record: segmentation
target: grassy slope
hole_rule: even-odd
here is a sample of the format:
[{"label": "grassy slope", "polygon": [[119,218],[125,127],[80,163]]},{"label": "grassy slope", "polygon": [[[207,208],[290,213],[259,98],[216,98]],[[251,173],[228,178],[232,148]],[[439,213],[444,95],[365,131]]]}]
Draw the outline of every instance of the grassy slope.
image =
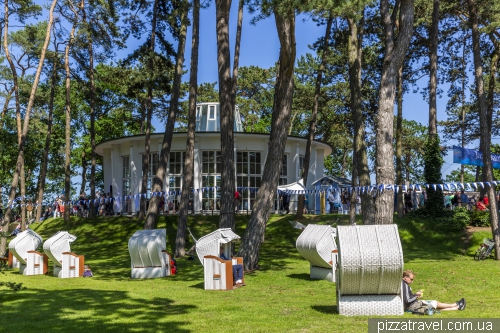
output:
[{"label": "grassy slope", "polygon": [[[127,243],[130,236],[142,227],[133,219],[123,217],[88,220],[73,219],[68,225],[60,219],[47,221],[33,227],[45,240],[59,230],[66,230],[79,237],[72,245],[72,252],[84,255],[94,274],[95,278],[58,279],[52,276],[20,276],[17,271],[8,271],[0,275],[0,281],[22,282],[27,289],[15,292],[4,288],[0,290],[0,304],[4,320],[0,326],[0,332],[202,332],[206,331],[231,332],[367,332],[367,318],[345,317],[336,314],[335,284],[309,280],[309,265],[295,250],[295,241],[301,230],[291,228],[288,222],[293,217],[273,216],[269,222],[264,243],[260,255],[261,269],[246,276],[247,286],[234,291],[203,291],[203,270],[198,261],[178,260],[178,275],[162,279],[142,280],[131,280]],[[440,318],[467,317],[499,317],[496,292],[500,286],[499,263],[492,259],[476,263],[471,256],[486,233],[473,237],[469,249],[463,249],[462,234],[439,235],[427,230],[423,223],[404,220],[398,222],[405,256],[405,269],[413,269],[417,274],[413,289],[425,288],[426,298],[450,302],[465,296],[469,304],[466,311],[441,313]],[[217,228],[217,217],[198,217],[189,221],[190,228],[197,238]],[[167,228],[169,251],[174,243],[177,222],[175,217],[162,217],[159,228]],[[337,216],[308,216],[302,222],[331,223]],[[237,216],[237,233],[242,236],[247,216]],[[193,245],[190,238],[186,247]],[[404,314],[409,318],[413,318],[411,314]]]}]

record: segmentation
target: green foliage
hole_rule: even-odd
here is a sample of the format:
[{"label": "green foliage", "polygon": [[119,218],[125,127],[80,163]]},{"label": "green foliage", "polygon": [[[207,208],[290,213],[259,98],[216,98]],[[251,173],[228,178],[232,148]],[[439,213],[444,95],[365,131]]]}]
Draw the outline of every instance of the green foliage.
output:
[{"label": "green foliage", "polygon": [[470,224],[474,226],[482,227],[491,225],[490,220],[490,215],[489,211],[485,211],[473,210],[470,214]]},{"label": "green foliage", "polygon": [[[402,174],[406,175],[406,179],[413,183],[421,183],[424,181],[423,176],[423,171],[422,167],[424,164],[424,157],[425,153],[424,149],[427,138],[427,128],[418,122],[409,120],[403,119],[402,124]],[[394,125],[394,133],[396,131],[397,120],[395,116]]]},{"label": "green foliage", "polygon": [[423,220],[429,229],[432,230],[442,232],[455,232],[462,231],[470,224],[471,220],[470,212],[464,207],[458,207],[453,210],[442,209],[437,211],[429,211],[427,206],[424,208],[412,211],[407,214],[410,217],[416,217]]},{"label": "green foliage", "polygon": [[453,231],[460,231],[464,230],[466,226],[470,224],[470,215],[468,210],[464,207],[458,207],[453,210],[453,214],[452,217],[443,222],[446,229]]},{"label": "green foliage", "polygon": [[[467,183],[476,182],[475,177],[474,172],[475,174],[475,167],[467,165],[465,166],[464,175],[464,182]],[[446,183],[459,183],[460,181],[460,173],[461,173],[460,169],[455,169],[457,170],[453,170],[450,174],[446,175]]]}]

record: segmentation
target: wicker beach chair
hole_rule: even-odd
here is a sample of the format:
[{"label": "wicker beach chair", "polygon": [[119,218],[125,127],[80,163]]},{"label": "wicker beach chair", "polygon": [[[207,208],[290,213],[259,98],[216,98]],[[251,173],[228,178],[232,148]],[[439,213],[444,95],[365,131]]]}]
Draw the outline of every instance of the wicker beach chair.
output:
[{"label": "wicker beach chair", "polygon": [[239,257],[234,257],[230,260],[224,260],[220,259],[221,246],[223,249],[223,253],[227,258],[231,258],[231,243],[241,238],[229,228],[222,228],[202,237],[196,243],[196,252],[200,261],[204,267],[204,284],[205,290],[233,290],[233,277],[232,264],[243,264],[243,258]]},{"label": "wicker beach chair", "polygon": [[171,259],[170,255],[166,250],[166,229],[154,229],[152,230],[140,230],[135,232],[129,240],[128,247],[131,259],[131,278],[136,279],[162,278],[171,275]]},{"label": "wicker beach chair", "polygon": [[[20,274],[27,275],[32,275],[45,274],[47,271],[47,257],[35,251],[42,243],[44,239],[31,229],[27,229],[19,234],[9,242],[9,256],[11,253],[12,257],[10,261],[12,266],[19,269]],[[29,252],[34,252],[33,254]]]},{"label": "wicker beach chair", "polygon": [[331,282],[335,282],[336,259],[332,259],[332,250],[336,253],[337,247],[335,242],[336,230],[332,227],[328,225],[323,225],[309,224],[299,236],[296,242],[296,248],[303,258],[309,261],[310,265],[310,279],[323,279]]},{"label": "wicker beach chair", "polygon": [[349,316],[394,315],[403,315],[403,304],[401,294],[401,281],[404,263],[403,258],[403,253],[399,236],[397,225],[392,224],[388,225],[337,226],[338,255],[337,282],[337,306],[339,314]]},{"label": "wicker beach chair", "polygon": [[54,273],[53,271],[54,276],[61,278],[81,277],[83,275],[84,257],[83,255],[77,255],[71,252],[70,245],[77,237],[65,231],[59,231],[44,242],[43,247],[44,251],[53,263]]}]

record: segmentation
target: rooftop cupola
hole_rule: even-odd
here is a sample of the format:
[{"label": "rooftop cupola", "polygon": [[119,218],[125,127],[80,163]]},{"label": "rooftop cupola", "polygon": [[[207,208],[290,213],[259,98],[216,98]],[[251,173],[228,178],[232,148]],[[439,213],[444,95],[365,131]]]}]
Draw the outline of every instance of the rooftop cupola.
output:
[{"label": "rooftop cupola", "polygon": [[[210,102],[208,103],[200,103],[197,105],[196,116],[196,132],[220,132],[220,107],[218,102]],[[237,105],[234,111],[234,132],[243,132],[240,114]]]}]

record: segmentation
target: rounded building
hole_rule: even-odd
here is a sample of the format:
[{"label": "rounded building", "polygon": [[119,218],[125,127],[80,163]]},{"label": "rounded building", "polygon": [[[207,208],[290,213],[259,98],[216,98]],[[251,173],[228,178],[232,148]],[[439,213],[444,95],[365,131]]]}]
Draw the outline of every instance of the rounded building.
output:
[{"label": "rounded building", "polygon": [[[194,155],[194,184],[190,199],[195,212],[218,210],[220,195],[218,191],[221,177],[220,170],[220,118],[219,103],[199,103],[197,107]],[[103,156],[104,189],[110,192],[116,198],[114,212],[133,213],[139,210],[142,176],[142,159],[145,149],[145,135],[135,135],[105,141],[98,144],[96,148],[97,154]],[[237,187],[241,197],[239,210],[250,210],[256,195],[256,189],[260,186],[261,178],[268,154],[269,134],[243,132],[239,111],[236,106],[234,128],[234,155]],[[166,173],[164,190],[168,195],[168,200],[174,201],[181,189],[187,136],[187,132],[174,132]],[[283,157],[283,164],[278,185],[284,185],[297,182],[304,160],[307,138],[288,136]],[[329,145],[319,141],[313,141],[308,182],[305,187],[309,190],[314,190],[313,181],[324,176],[324,158],[333,152]],[[163,137],[163,132],[150,135],[150,147],[147,198],[151,196],[150,190],[152,181],[157,169]],[[314,198],[309,198],[309,205],[314,205]],[[294,210],[294,199],[290,208]]]}]

